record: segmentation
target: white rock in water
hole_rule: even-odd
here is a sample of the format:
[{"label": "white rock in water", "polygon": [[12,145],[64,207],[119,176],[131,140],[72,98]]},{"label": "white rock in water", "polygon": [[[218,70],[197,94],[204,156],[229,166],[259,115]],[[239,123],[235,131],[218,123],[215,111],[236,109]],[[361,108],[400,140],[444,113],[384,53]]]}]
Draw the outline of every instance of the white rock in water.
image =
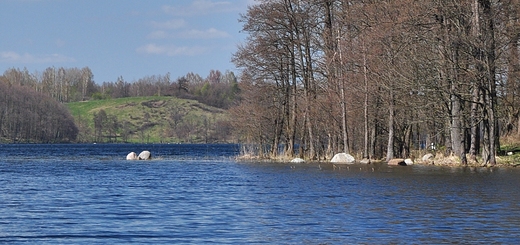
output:
[{"label": "white rock in water", "polygon": [[351,164],[355,162],[355,158],[352,155],[344,153],[338,153],[332,158],[331,162],[336,163],[349,163]]},{"label": "white rock in water", "polygon": [[392,160],[388,161],[388,165],[394,165],[405,166],[414,165],[413,160],[409,159],[406,159],[396,158],[394,159],[390,159]]},{"label": "white rock in water", "polygon": [[404,162],[405,162],[407,166],[412,165],[414,164],[413,160],[409,158],[407,159],[405,159]]},{"label": "white rock in water", "polygon": [[295,159],[291,160],[291,163],[304,163],[305,162],[304,159],[300,158],[293,158]]},{"label": "white rock in water", "polygon": [[140,161],[141,160],[150,160],[151,158],[151,153],[148,151],[144,151],[140,153],[138,157]]},{"label": "white rock in water", "polygon": [[135,152],[131,152],[127,155],[126,160],[137,160],[139,159],[137,154]]},{"label": "white rock in water", "polygon": [[361,162],[359,163],[364,164],[370,164],[371,163],[370,159],[365,158],[359,161]]},{"label": "white rock in water", "polygon": [[395,166],[407,166],[406,161],[405,163],[405,159],[397,158],[393,158],[395,159],[392,159],[388,161],[388,165]]},{"label": "white rock in water", "polygon": [[430,153],[426,154],[422,157],[423,162],[424,161],[427,161],[435,157],[434,156],[434,155]]}]

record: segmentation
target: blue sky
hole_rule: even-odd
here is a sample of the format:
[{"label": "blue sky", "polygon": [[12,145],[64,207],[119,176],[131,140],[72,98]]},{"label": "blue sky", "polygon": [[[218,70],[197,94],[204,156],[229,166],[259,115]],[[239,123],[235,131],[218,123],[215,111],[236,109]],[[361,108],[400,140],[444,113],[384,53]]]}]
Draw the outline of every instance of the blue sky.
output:
[{"label": "blue sky", "polygon": [[239,16],[247,11],[248,4],[253,4],[254,0],[59,0],[0,0],[0,74],[10,68],[26,68],[31,72],[42,72],[48,67],[81,68],[87,66],[92,70],[97,84],[107,81],[116,81],[120,75],[129,83],[145,76],[171,74],[172,80],[191,72],[206,77],[211,69],[238,72],[230,60],[238,44],[245,40],[246,35],[240,32],[243,25],[238,22]]}]

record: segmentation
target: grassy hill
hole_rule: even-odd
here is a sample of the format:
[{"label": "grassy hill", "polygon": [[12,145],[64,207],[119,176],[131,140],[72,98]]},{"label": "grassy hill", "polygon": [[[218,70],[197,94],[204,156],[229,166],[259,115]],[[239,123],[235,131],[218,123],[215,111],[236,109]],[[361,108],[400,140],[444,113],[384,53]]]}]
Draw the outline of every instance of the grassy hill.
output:
[{"label": "grassy hill", "polygon": [[[230,142],[230,128],[225,110],[205,105],[194,100],[181,99],[174,97],[164,97],[155,96],[151,97],[132,97],[115,99],[68,103],[67,106],[70,110],[80,131],[78,142],[122,142],[145,143],[197,143]],[[97,124],[94,123],[97,117]]]}]

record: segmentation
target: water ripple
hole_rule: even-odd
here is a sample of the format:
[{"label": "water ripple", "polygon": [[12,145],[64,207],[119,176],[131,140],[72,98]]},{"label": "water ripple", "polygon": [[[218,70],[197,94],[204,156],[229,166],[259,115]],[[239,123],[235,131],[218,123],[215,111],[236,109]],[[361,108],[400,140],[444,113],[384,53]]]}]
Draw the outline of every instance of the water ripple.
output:
[{"label": "water ripple", "polygon": [[[411,167],[389,167],[385,165],[356,166],[339,170],[328,164],[307,164],[295,165],[271,163],[238,163],[230,160],[236,152],[232,149],[221,152],[225,147],[199,148],[191,146],[175,150],[171,145],[153,146],[163,157],[152,161],[127,161],[109,155],[122,155],[136,145],[104,146],[111,154],[91,155],[100,147],[65,145],[56,149],[46,145],[40,149],[36,147],[2,146],[0,168],[0,243],[19,244],[205,244],[440,244],[448,243],[465,244],[517,244],[520,230],[520,198],[518,178],[520,173],[517,169],[474,169],[415,166]],[[5,157],[22,148],[26,153],[17,152],[13,158]],[[43,152],[52,152],[44,157],[36,157]]]}]

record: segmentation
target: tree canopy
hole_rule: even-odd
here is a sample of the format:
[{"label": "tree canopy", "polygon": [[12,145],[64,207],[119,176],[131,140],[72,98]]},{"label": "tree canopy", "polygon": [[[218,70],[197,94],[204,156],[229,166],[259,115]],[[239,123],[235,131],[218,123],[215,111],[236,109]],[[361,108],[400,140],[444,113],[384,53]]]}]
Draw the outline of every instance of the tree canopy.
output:
[{"label": "tree canopy", "polygon": [[50,97],[26,87],[7,83],[0,80],[0,139],[6,139],[14,143],[47,143],[68,142],[76,140],[78,129],[75,125],[74,121],[66,107]]},{"label": "tree canopy", "polygon": [[[243,92],[240,105],[232,109],[238,134],[244,142],[267,146],[258,154],[276,157],[279,153],[289,157],[298,154],[310,159],[325,159],[338,152],[352,152],[371,159],[402,157],[410,157],[410,149],[423,149],[433,144],[443,148],[445,154],[458,156],[464,164],[468,154],[473,161],[479,153],[484,163],[495,164],[500,135],[520,135],[518,98],[520,81],[519,72],[518,45],[520,37],[519,0],[494,1],[490,0],[441,1],[391,0],[377,1],[355,0],[261,0],[259,4],[250,6],[240,20],[248,37],[235,54],[233,60],[242,71],[239,82]],[[255,122],[251,128],[246,122]]]}]

